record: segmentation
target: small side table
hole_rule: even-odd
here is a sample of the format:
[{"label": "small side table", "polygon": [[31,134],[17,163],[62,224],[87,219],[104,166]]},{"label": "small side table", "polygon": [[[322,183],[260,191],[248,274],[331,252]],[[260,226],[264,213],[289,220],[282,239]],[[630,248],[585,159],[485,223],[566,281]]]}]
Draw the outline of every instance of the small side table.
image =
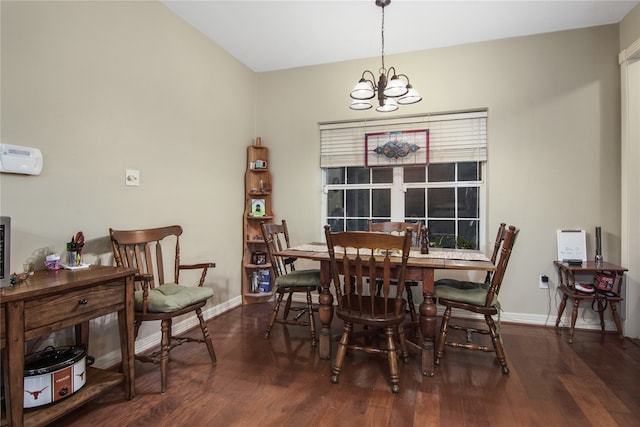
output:
[{"label": "small side table", "polygon": [[605,330],[603,312],[606,308],[603,302],[604,297],[597,296],[596,294],[587,294],[579,292],[575,290],[575,274],[594,274],[598,272],[610,273],[615,275],[616,279],[613,289],[615,289],[616,296],[612,297],[607,296],[606,300],[611,309],[613,317],[620,339],[624,339],[617,307],[617,304],[624,299],[620,296],[623,274],[629,269],[607,262],[597,263],[593,261],[588,261],[576,266],[559,261],[553,261],[558,273],[559,290],[563,293],[563,297],[559,307],[556,322],[556,329],[558,327],[568,299],[573,300],[573,307],[571,317],[571,322],[569,336],[569,343],[573,343],[573,338],[575,325],[578,313],[578,308],[581,301],[586,300],[593,302],[595,299],[598,305],[598,310],[602,332]]}]

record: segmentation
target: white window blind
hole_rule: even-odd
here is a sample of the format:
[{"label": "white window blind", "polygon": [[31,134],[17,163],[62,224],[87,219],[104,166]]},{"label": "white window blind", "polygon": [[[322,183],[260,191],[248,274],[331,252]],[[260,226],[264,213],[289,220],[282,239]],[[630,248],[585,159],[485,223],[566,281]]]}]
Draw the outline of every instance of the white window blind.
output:
[{"label": "white window blind", "polygon": [[487,110],[466,112],[434,114],[406,117],[398,117],[386,119],[373,119],[348,122],[320,123],[321,159],[321,167],[365,166],[365,135],[371,133],[429,129],[429,163],[442,163],[472,161],[487,161]]}]

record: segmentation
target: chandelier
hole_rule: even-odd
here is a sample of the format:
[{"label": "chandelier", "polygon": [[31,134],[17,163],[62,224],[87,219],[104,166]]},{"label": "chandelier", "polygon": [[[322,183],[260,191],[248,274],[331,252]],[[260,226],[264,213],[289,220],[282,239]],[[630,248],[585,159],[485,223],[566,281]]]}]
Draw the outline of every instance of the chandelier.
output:
[{"label": "chandelier", "polygon": [[[377,95],[379,105],[375,108],[377,112],[389,112],[397,110],[400,105],[412,104],[419,102],[422,98],[418,92],[413,88],[409,82],[409,78],[404,74],[396,74],[395,67],[385,68],[384,57],[384,8],[389,5],[391,0],[376,0],[375,4],[382,8],[381,40],[381,50],[382,66],[379,70],[380,74],[376,85],[375,80],[375,75],[369,70],[364,71],[361,78],[352,91],[350,95],[353,100],[349,108],[355,110],[365,110],[372,107],[370,100]],[[406,79],[406,85],[403,79]]]}]

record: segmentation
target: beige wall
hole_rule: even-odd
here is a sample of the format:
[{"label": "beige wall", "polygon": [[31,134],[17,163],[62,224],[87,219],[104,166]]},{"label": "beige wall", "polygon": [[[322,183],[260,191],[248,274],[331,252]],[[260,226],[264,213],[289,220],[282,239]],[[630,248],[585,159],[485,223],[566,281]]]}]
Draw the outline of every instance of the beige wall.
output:
[{"label": "beige wall", "polygon": [[[211,259],[218,264],[206,282],[216,290],[214,308],[238,300],[242,246],[243,181],[247,146],[257,134],[271,150],[275,214],[290,221],[296,243],[321,238],[318,122],[376,117],[375,113],[349,111],[348,93],[364,68],[379,69],[379,58],[259,74],[251,72],[158,2],[19,2],[1,1],[2,34],[2,142],[41,148],[45,160],[41,176],[0,174],[0,213],[13,219],[12,263],[15,270],[33,256],[40,262],[45,251],[61,251],[72,234],[81,229],[87,237],[87,262],[111,263],[107,237],[108,227],[131,228],[177,223],[184,225],[183,261]],[[424,102],[400,109],[400,115],[484,107],[489,108],[488,236],[492,236],[497,223],[504,220],[522,228],[502,299],[507,318],[543,323],[549,311],[555,312],[556,297],[537,288],[537,275],[547,273],[556,281],[551,263],[556,254],[555,231],[565,227],[584,227],[590,234],[589,248],[592,255],[594,226],[603,226],[605,258],[616,262],[620,256],[620,136],[619,37],[616,25],[389,56],[386,62],[407,73],[424,97]],[[105,344],[99,331],[94,331],[96,355],[115,348],[113,321],[103,326],[112,343]],[[124,187],[124,170],[140,169],[141,187]],[[580,321],[593,322],[588,315]]]},{"label": "beige wall", "polygon": [[640,38],[640,4],[638,4],[626,15],[620,23],[620,49],[624,49],[629,47],[633,43]]},{"label": "beige wall", "polygon": [[[207,277],[206,286],[215,287],[214,306],[240,296],[240,270],[242,247],[243,180],[247,147],[254,138],[256,75],[158,2],[2,2],[2,142],[40,148],[45,161],[41,176],[1,174],[1,215],[13,217],[12,268],[21,271],[23,262],[32,256],[42,268],[42,255],[49,251],[61,252],[74,233],[82,229],[86,237],[85,261],[111,263],[108,228],[143,228],[177,223],[183,225],[182,261],[212,260],[218,265]],[[125,169],[140,169],[140,187],[125,187]],[[93,350],[100,355],[104,342],[96,338]]]},{"label": "beige wall", "polygon": [[[501,296],[505,319],[544,323],[550,310],[555,313],[556,293],[538,289],[538,275],[549,274],[553,283],[557,282],[552,262],[556,257],[556,229],[583,228],[588,232],[589,257],[594,255],[594,228],[602,225],[604,237],[603,252],[608,261],[619,261],[620,253],[620,99],[617,25],[599,27],[432,50],[387,57],[386,62],[410,76],[412,83],[424,96],[422,103],[402,107],[396,114],[412,114],[488,107],[489,112],[488,161],[488,210],[487,235],[492,238],[500,221],[517,225],[521,230],[507,276],[507,284]],[[288,221],[297,241],[321,239],[320,207],[321,187],[318,122],[381,116],[375,112],[355,112],[349,109],[349,92],[364,69],[378,70],[379,57],[327,65],[260,74],[258,84],[257,129],[271,148],[276,214]],[[588,312],[581,321],[596,322]]]}]

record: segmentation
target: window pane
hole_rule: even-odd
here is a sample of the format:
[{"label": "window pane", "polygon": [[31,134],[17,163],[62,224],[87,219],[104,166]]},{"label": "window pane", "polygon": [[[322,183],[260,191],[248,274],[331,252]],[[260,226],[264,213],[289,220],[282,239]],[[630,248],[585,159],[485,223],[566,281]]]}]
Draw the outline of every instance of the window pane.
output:
[{"label": "window pane", "polygon": [[369,217],[369,189],[363,189],[361,190],[347,190],[346,195],[347,213],[347,217]]},{"label": "window pane", "polygon": [[390,217],[391,213],[391,189],[372,189],[372,217]]},{"label": "window pane", "polygon": [[369,169],[365,168],[361,168],[349,167],[347,170],[347,184],[366,184],[370,183],[370,177],[369,179],[370,174]]},{"label": "window pane", "polygon": [[327,184],[344,184],[344,168],[328,168],[327,171]]},{"label": "window pane", "polygon": [[340,217],[344,215],[344,190],[329,190],[327,196],[327,217]]},{"label": "window pane", "polygon": [[479,164],[476,162],[468,162],[464,163],[458,163],[458,181],[477,181],[481,180],[479,169]]},{"label": "window pane", "polygon": [[430,164],[428,167],[428,182],[450,182],[455,181],[455,163],[445,163],[441,164]]},{"label": "window pane", "polygon": [[346,231],[367,231],[368,229],[368,220],[366,219],[347,219],[346,224]]},{"label": "window pane", "polygon": [[431,188],[427,190],[428,199],[427,203],[428,209],[428,214],[429,218],[435,217],[440,218],[455,218],[455,188]]},{"label": "window pane", "polygon": [[422,188],[408,188],[405,194],[405,217],[421,218],[425,218],[425,190]]},{"label": "window pane", "polygon": [[426,182],[426,168],[423,166],[416,167],[404,167],[404,182],[407,183],[422,182]]},{"label": "window pane", "polygon": [[393,168],[372,168],[372,183],[393,183]]},{"label": "window pane", "polygon": [[457,189],[458,191],[458,218],[478,218],[479,213],[478,198],[478,191],[477,187],[461,187]]},{"label": "window pane", "polygon": [[330,219],[329,218],[328,223],[330,226],[332,232],[336,232],[345,231],[344,228],[344,220],[342,219]]},{"label": "window pane", "polygon": [[428,229],[429,233],[430,245],[438,247],[449,248],[455,248],[455,222],[452,220],[430,220],[428,223]]},{"label": "window pane", "polygon": [[458,227],[459,233],[457,241],[457,248],[468,249],[479,249],[479,238],[478,221],[472,220],[462,220],[458,222]]}]

